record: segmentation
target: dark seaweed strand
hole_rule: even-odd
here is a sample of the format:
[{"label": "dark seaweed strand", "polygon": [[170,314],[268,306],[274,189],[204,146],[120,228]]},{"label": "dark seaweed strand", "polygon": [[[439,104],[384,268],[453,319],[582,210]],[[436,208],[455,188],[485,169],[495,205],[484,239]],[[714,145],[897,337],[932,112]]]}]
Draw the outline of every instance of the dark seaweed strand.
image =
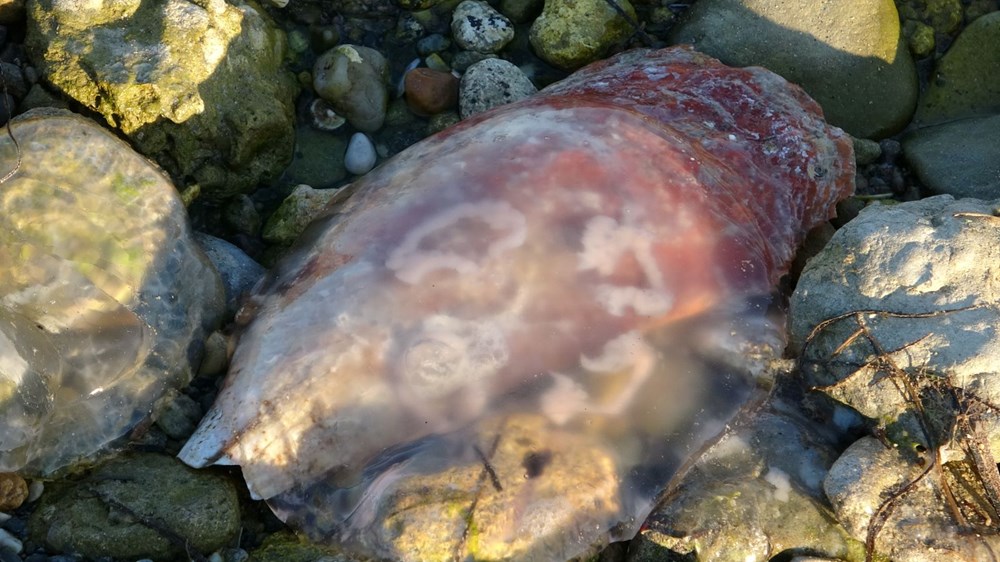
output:
[{"label": "dark seaweed strand", "polygon": [[453,556],[453,560],[456,562],[463,560],[462,553],[466,546],[474,517],[481,495],[482,485],[488,474],[492,481],[493,486],[498,492],[502,490],[498,477],[489,460],[495,453],[500,441],[502,434],[499,432],[495,435],[489,451],[489,455],[485,454],[478,445],[473,445],[473,449],[482,462],[484,467],[478,478],[476,494],[471,503],[467,514],[465,518],[465,526],[461,538],[455,545]]},{"label": "dark seaweed strand", "polygon": [[13,109],[10,105],[6,79],[4,73],[0,70],[0,82],[2,82],[3,94],[3,102],[8,114],[8,118],[5,125],[8,136],[14,145],[16,153],[16,162],[14,168],[9,171],[2,177],[0,177],[0,185],[11,179],[20,169],[22,162],[22,153],[18,142],[14,136],[11,129],[10,122],[13,117]]}]

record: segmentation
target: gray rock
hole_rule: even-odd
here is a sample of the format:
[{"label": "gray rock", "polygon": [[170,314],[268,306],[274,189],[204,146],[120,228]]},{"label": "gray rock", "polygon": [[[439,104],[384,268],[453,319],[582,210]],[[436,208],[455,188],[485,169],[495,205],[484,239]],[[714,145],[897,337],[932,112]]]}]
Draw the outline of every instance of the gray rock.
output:
[{"label": "gray rock", "polygon": [[921,125],[935,124],[963,118],[1000,112],[1000,11],[977,18],[966,27],[938,63],[928,89],[920,101],[914,120]]},{"label": "gray rock", "polygon": [[[625,40],[634,31],[624,18],[604,0],[546,0],[541,14],[532,24],[529,34],[530,43],[540,58],[557,67],[567,70],[573,70],[598,59],[607,53],[612,46]],[[628,0],[617,0],[616,4],[634,20],[637,15]]]},{"label": "gray rock", "polygon": [[251,198],[245,194],[240,194],[231,199],[224,208],[222,217],[226,225],[234,229],[239,233],[248,236],[253,237],[257,235],[261,226],[261,218]]},{"label": "gray rock", "polygon": [[[0,294],[6,295],[0,303],[0,425],[3,429],[0,471],[48,473],[97,452],[147,416],[153,404],[166,390],[188,384],[199,361],[204,338],[218,323],[224,311],[223,289],[214,268],[193,240],[183,205],[164,173],[107,130],[81,117],[59,110],[34,110],[15,119],[11,129],[20,143],[22,166],[0,191]],[[12,142],[5,136],[0,139],[0,170],[11,170],[16,157]]]},{"label": "gray rock", "polygon": [[834,557],[847,557],[853,541],[845,530],[835,522],[825,500],[821,486],[828,468],[836,457],[836,433],[798,412],[799,396],[790,401],[776,395],[740,413],[720,439],[705,450],[660,499],[632,547],[635,562],[679,559],[683,556],[696,556],[698,560],[765,560],[775,553],[793,549]]},{"label": "gray rock", "polygon": [[452,35],[457,45],[463,49],[483,53],[497,53],[514,38],[514,30],[512,22],[484,2],[476,0],[464,0],[454,9],[451,25]]},{"label": "gray rock", "polygon": [[747,0],[700,0],[689,9],[686,18],[672,31],[671,40],[677,43],[691,43],[698,49],[734,66],[761,65],[802,86],[822,107],[829,122],[858,137],[877,138],[890,135],[904,127],[913,113],[918,93],[915,67],[899,29],[898,15],[892,0],[845,0],[834,2]]},{"label": "gray rock", "polygon": [[170,393],[158,404],[153,416],[156,424],[168,437],[179,440],[185,439],[191,435],[204,414],[201,406],[188,395],[174,391]]},{"label": "gray rock", "polygon": [[1000,115],[967,119],[919,129],[906,136],[903,145],[906,157],[921,182],[933,193],[984,199],[1000,198]]},{"label": "gray rock", "polygon": [[463,119],[475,114],[528,97],[536,93],[537,89],[523,72],[510,62],[500,59],[485,59],[469,67],[460,81],[459,100],[459,111]]},{"label": "gray rock", "polygon": [[[953,494],[952,501],[968,510],[975,505],[984,508],[983,489],[977,489],[970,469],[962,463],[953,462],[938,470],[928,457],[919,463],[871,437],[864,437],[850,446],[832,466],[824,482],[824,487],[838,518],[858,541],[865,541],[877,513],[885,520],[875,536],[875,551],[890,560],[910,562],[991,560],[1000,548],[1000,537],[994,533],[968,533],[962,529],[968,524],[983,525],[984,521],[971,518],[962,524],[956,522],[945,493]],[[942,482],[950,482],[948,493],[943,489]]]},{"label": "gray rock", "polygon": [[292,74],[284,69],[285,38],[267,15],[254,4],[238,0],[195,3],[184,0],[103,2],[92,3],[79,0],[45,0],[29,4],[27,48],[48,83],[103,117],[176,178],[199,185],[208,198],[221,198],[255,189],[259,182],[275,177],[290,160],[293,142],[293,103],[298,87]]},{"label": "gray rock", "polygon": [[220,475],[190,469],[171,457],[151,454],[133,454],[116,459],[100,467],[82,481],[56,483],[47,489],[29,523],[29,531],[34,541],[58,552],[76,552],[88,558],[110,557],[135,560],[141,558],[163,561],[188,559],[187,551],[206,555],[235,541],[240,531],[239,503],[234,485]]},{"label": "gray rock", "polygon": [[374,145],[365,133],[355,133],[351,138],[345,153],[344,160],[346,170],[351,173],[357,175],[363,175],[369,171],[374,167],[377,160],[377,156]]},{"label": "gray rock", "polygon": [[221,278],[226,296],[226,315],[230,318],[235,315],[241,303],[242,297],[249,292],[258,281],[266,273],[265,269],[236,246],[224,240],[202,233],[195,233],[195,239],[215,267]]},{"label": "gray rock", "polygon": [[383,126],[388,102],[388,64],[384,56],[376,50],[366,47],[351,45],[339,45],[320,56],[314,65],[313,82],[316,93],[328,102],[356,128],[365,132],[374,132]]},{"label": "gray rock", "polygon": [[882,154],[882,150],[879,143],[869,139],[853,138],[852,142],[854,150],[856,165],[861,166],[871,164],[875,162]]},{"label": "gray rock", "polygon": [[962,425],[970,411],[989,439],[991,454],[1000,458],[1000,413],[989,405],[1000,404],[1000,295],[1000,246],[996,245],[997,203],[940,196],[914,202],[885,206],[869,206],[834,235],[827,247],[806,265],[790,303],[791,349],[802,356],[804,383],[822,387],[823,391],[860,412],[882,428],[887,438],[904,450],[931,449],[946,444],[954,451],[963,451],[968,432]]},{"label": "gray rock", "polygon": [[544,0],[501,0],[499,7],[500,12],[514,22],[519,23],[525,23],[531,21],[542,11],[544,4]]}]

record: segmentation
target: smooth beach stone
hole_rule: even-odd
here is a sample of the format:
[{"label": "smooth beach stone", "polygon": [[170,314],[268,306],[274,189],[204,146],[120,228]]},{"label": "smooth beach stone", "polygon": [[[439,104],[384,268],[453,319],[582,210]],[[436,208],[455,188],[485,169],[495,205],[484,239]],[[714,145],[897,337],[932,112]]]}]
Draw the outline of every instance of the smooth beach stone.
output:
[{"label": "smooth beach stone", "polygon": [[592,65],[533,97],[474,116],[407,149],[354,183],[353,195],[311,226],[290,256],[273,270],[244,309],[242,332],[220,397],[179,455],[190,465],[239,464],[253,496],[267,499],[278,514],[315,540],[342,545],[365,556],[398,560],[431,560],[443,552],[494,560],[562,560],[591,553],[608,541],[633,536],[676,464],[719,431],[746,398],[755,382],[740,369],[711,364],[699,354],[719,333],[734,346],[776,330],[753,304],[771,292],[809,229],[831,217],[835,203],[853,190],[854,165],[850,137],[823,122],[819,107],[798,88],[763,68],[733,69],[686,47],[656,51],[636,50]]},{"label": "smooth beach stone", "polygon": [[[34,110],[14,120],[11,133],[19,140],[22,162],[16,173],[0,186],[0,300],[0,471],[46,474],[92,454],[150,414],[153,404],[168,388],[186,385],[197,367],[204,337],[223,314],[225,303],[219,276],[192,238],[185,211],[170,181],[159,169],[111,133],[84,118],[59,110]],[[0,170],[13,170],[17,156],[9,137],[0,137]]]},{"label": "smooth beach stone", "polygon": [[984,117],[964,119],[917,129],[905,136],[902,144],[906,159],[924,186],[932,193],[952,195],[957,198],[971,197],[986,200],[1000,198],[1000,115],[992,115]]},{"label": "smooth beach stone", "polygon": [[751,0],[700,0],[689,9],[684,18],[671,32],[671,42],[693,44],[697,49],[734,66],[761,65],[801,86],[820,104],[829,122],[860,138],[881,138],[901,130],[908,122],[914,110],[918,94],[917,75],[911,56],[901,35],[897,11],[892,0],[839,0],[835,2]]}]

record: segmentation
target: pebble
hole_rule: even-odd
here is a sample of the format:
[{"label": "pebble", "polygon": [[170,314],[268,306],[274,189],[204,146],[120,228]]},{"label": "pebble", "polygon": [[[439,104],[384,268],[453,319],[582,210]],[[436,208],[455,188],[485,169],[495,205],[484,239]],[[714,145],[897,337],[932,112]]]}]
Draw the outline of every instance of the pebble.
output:
[{"label": "pebble", "polygon": [[374,145],[367,135],[363,133],[355,133],[351,138],[344,156],[345,167],[348,172],[357,175],[363,175],[369,171],[374,167],[377,160],[377,156]]},{"label": "pebble", "polygon": [[314,65],[313,76],[314,89],[319,96],[331,103],[334,109],[356,128],[365,132],[374,132],[383,126],[389,96],[387,91],[388,75],[388,63],[385,58],[379,51],[367,47],[345,44],[333,48],[319,57]]},{"label": "pebble", "polygon": [[235,314],[241,302],[243,295],[247,293],[265,273],[264,268],[236,246],[226,241],[204,233],[195,233],[195,239],[215,267],[221,278],[226,297],[226,313],[231,317]]},{"label": "pebble", "polygon": [[13,473],[0,473],[0,511],[11,511],[21,506],[27,498],[28,494],[28,488],[27,484],[23,478],[17,474]]},{"label": "pebble", "polygon": [[310,222],[320,215],[332,199],[337,196],[339,190],[327,189],[315,189],[305,184],[299,184],[272,215],[265,225],[262,235],[265,240],[271,243],[280,245],[291,244],[297,238]]},{"label": "pebble", "polygon": [[464,119],[481,112],[526,98],[536,93],[537,89],[528,77],[515,65],[502,59],[487,59],[470,66],[460,81],[459,98],[459,107],[460,115]]},{"label": "pebble", "polygon": [[452,34],[455,41],[461,48],[482,53],[497,53],[514,38],[514,29],[511,21],[484,2],[473,0],[465,0],[455,8],[451,25]]},{"label": "pebble", "polygon": [[[529,38],[532,46],[541,58],[552,65],[565,70],[577,69],[602,57],[615,45],[625,40],[634,31],[625,18],[605,0],[547,0],[540,16],[535,20],[530,29]],[[616,0],[617,5],[634,20],[637,15],[628,0]]]},{"label": "pebble", "polygon": [[9,532],[4,529],[0,529],[0,550],[7,550],[16,554],[21,552],[23,549],[23,543]]},{"label": "pebble", "polygon": [[458,103],[459,81],[453,74],[426,68],[417,68],[407,73],[404,80],[407,104],[414,113],[423,116],[430,116],[456,107]]},{"label": "pebble", "polygon": [[439,33],[434,33],[419,40],[416,45],[417,52],[421,55],[425,57],[433,53],[437,53],[445,51],[451,46],[451,40]]}]

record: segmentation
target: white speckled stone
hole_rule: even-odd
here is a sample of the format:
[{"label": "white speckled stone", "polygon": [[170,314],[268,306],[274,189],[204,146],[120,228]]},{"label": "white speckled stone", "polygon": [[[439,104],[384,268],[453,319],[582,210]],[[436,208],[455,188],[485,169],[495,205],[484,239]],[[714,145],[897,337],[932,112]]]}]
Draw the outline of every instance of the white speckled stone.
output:
[{"label": "white speckled stone", "polygon": [[451,26],[453,37],[456,43],[464,49],[484,53],[497,53],[514,38],[514,29],[511,21],[484,2],[473,0],[465,0],[454,9]]}]

